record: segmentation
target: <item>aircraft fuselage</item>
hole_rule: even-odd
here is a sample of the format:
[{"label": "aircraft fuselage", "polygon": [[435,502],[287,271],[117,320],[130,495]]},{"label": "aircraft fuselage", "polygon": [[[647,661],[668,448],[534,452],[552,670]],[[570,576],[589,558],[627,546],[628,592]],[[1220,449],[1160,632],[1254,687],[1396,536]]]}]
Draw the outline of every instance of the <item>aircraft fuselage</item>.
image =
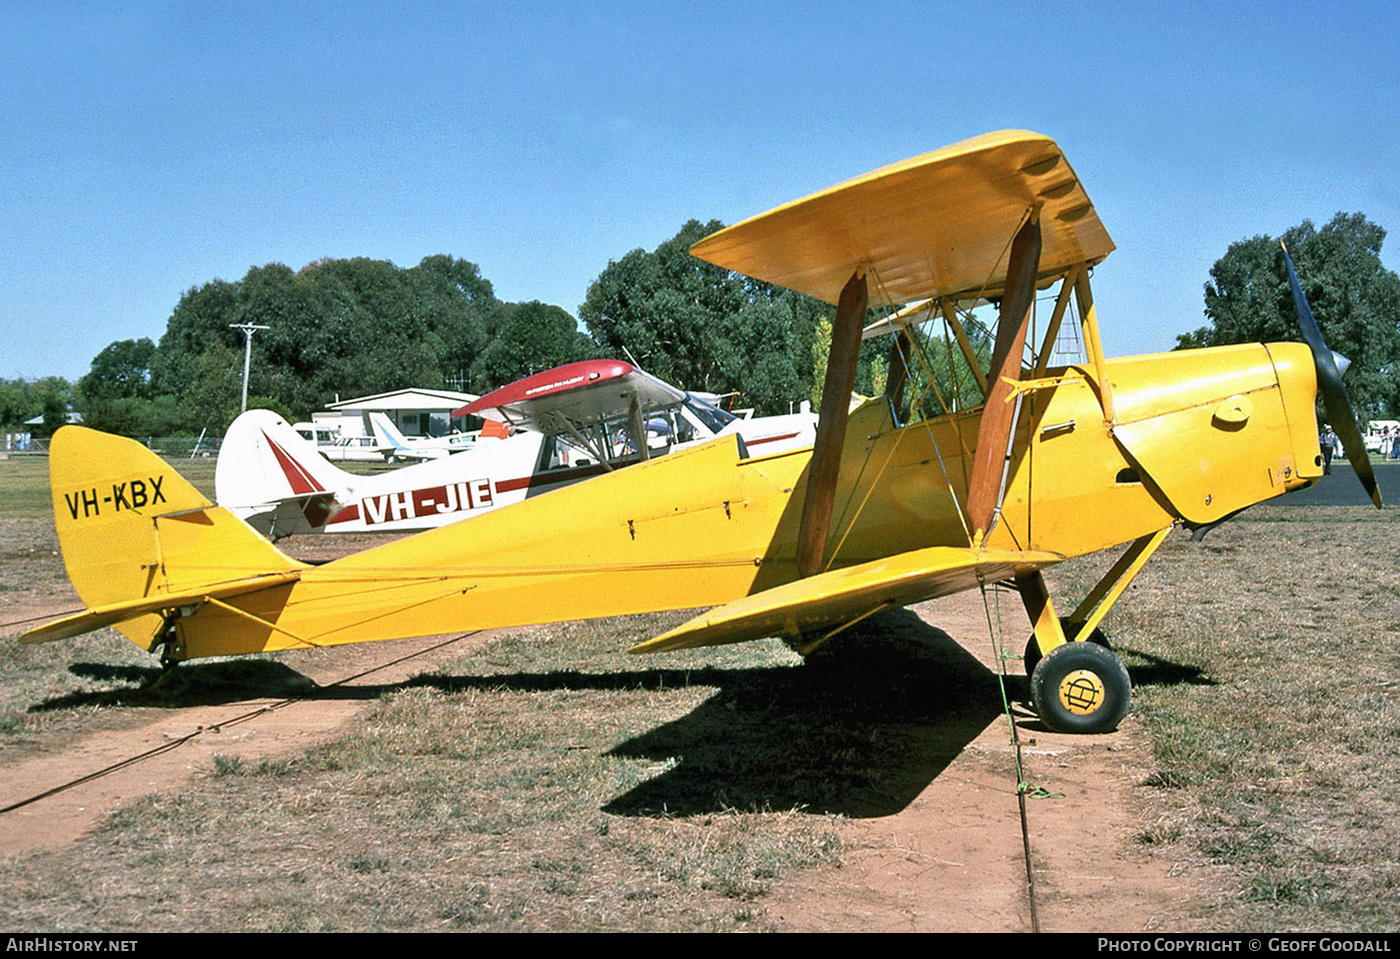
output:
[{"label": "aircraft fuselage", "polygon": [[[795,543],[810,450],[742,459],[736,441],[722,439],[303,572],[298,582],[236,600],[243,614],[209,604],[178,622],[184,658],[365,641],[492,627],[716,605],[796,578]],[[1306,346],[1272,343],[1110,360],[1105,367],[1117,415],[1106,423],[1098,385],[1087,367],[1052,371],[1047,380],[1022,394],[1000,519],[986,539],[987,548],[1033,550],[1075,556],[1126,543],[1182,520],[1203,524],[1314,481],[1321,471],[1314,412],[1315,378]],[[960,512],[981,410],[898,426],[883,397],[851,414],[826,555],[827,566],[844,566],[927,546],[969,544]]]}]

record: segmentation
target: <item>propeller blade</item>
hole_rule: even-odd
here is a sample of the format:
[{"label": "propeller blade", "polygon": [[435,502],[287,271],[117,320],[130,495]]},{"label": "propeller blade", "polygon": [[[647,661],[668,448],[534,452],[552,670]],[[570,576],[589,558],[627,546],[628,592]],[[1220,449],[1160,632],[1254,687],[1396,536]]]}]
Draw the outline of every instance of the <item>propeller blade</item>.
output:
[{"label": "propeller blade", "polygon": [[867,283],[863,272],[856,270],[840,294],[834,323],[813,454],[809,467],[806,491],[798,532],[797,563],[799,575],[804,577],[821,572],[832,511],[868,299]]},{"label": "propeller blade", "polygon": [[1285,246],[1281,242],[1300,329],[1304,340],[1309,346],[1314,358],[1318,390],[1322,397],[1327,417],[1342,442],[1348,461],[1377,508],[1383,506],[1375,475],[1342,378],[1342,372],[1347,366],[1338,367],[1337,355],[1328,348],[1304,294],[1290,256]]}]

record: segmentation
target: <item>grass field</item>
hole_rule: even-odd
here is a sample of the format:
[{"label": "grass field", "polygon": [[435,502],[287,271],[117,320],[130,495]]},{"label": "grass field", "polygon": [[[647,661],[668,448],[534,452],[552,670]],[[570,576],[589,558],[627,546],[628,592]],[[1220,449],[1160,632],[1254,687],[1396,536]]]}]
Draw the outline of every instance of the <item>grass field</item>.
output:
[{"label": "grass field", "polygon": [[[0,863],[0,922],[11,928],[58,930],[717,930],[770,928],[763,896],[786,877],[840,860],[844,814],[868,814],[901,794],[894,778],[920,747],[919,726],[946,720],[926,707],[942,677],[935,662],[861,667],[835,643],[829,669],[805,665],[772,641],[708,651],[691,670],[617,655],[620,648],[676,620],[662,616],[524,630],[386,694],[341,739],[287,760],[253,763],[230,751],[185,790],[132,802],[96,832],[62,851]],[[1400,649],[1391,637],[1400,614],[1396,514],[1363,509],[1269,506],[1252,509],[1196,543],[1175,533],[1118,606],[1106,626],[1135,681],[1134,713],[1153,739],[1153,770],[1136,788],[1143,848],[1210,878],[1214,896],[1191,921],[1195,930],[1394,930],[1400,918]],[[70,643],[0,649],[0,757],[60,746],[81,731],[124,724],[156,704],[138,687],[155,673],[147,656],[109,634]],[[0,461],[0,613],[67,590],[48,518],[42,466]],[[1113,557],[1094,556],[1057,567],[1051,583],[1076,596]],[[938,697],[965,701],[983,691],[940,689]]]},{"label": "grass field", "polygon": [[[1255,507],[1194,544],[1186,536],[1173,536],[1115,611],[1109,628],[1136,684],[1135,715],[1151,732],[1156,769],[1140,790],[1146,806],[1140,842],[1169,849],[1189,864],[1223,868],[1230,882],[1217,908],[1204,918],[1204,929],[1393,930],[1400,924],[1400,803],[1392,786],[1400,777],[1400,648],[1392,638],[1400,613],[1400,565],[1396,562],[1397,525],[1393,509]],[[1068,571],[1087,578],[1088,561]]]}]

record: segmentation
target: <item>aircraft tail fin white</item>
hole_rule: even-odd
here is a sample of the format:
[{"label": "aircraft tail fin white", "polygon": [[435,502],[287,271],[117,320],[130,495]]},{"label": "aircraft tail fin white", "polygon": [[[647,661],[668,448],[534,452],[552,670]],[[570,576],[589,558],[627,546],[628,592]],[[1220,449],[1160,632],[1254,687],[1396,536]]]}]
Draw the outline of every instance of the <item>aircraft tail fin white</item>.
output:
[{"label": "aircraft tail fin white", "polygon": [[218,502],[265,535],[276,536],[317,531],[347,498],[356,479],[328,462],[313,445],[298,435],[282,417],[269,410],[249,410],[240,415],[230,426],[222,445],[216,471],[215,489]]},{"label": "aircraft tail fin white", "polygon": [[379,443],[394,451],[394,456],[409,459],[437,459],[449,455],[450,451],[446,448],[427,446],[422,442],[412,442],[401,432],[387,415],[381,412],[371,412],[367,414],[371,429]]},{"label": "aircraft tail fin white", "polygon": [[297,579],[304,565],[286,556],[226,510],[215,506],[162,459],[136,441],[70,425],[56,433],[50,451],[51,486],[57,535],[70,580],[87,610],[27,632],[24,642],[43,642],[111,625],[145,648],[151,649],[168,635],[167,624],[179,609]]},{"label": "aircraft tail fin white", "polygon": [[397,428],[387,416],[381,412],[369,412],[368,417],[372,431],[378,441],[396,451],[405,453],[410,452],[411,446],[407,439]]}]

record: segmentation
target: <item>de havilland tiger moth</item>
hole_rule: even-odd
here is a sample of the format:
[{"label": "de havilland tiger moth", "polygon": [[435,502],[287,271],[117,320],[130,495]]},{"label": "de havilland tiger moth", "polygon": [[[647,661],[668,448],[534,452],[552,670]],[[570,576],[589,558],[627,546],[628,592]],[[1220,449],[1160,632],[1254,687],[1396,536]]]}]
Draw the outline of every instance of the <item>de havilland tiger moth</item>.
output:
[{"label": "de havilland tiger moth", "polygon": [[[1322,475],[1315,404],[1319,391],[1356,471],[1379,507],[1377,490],[1337,367],[1293,281],[1305,343],[1253,344],[1112,359],[1102,353],[1089,272],[1115,249],[1078,177],[1054,141],[1031,132],[1004,131],[975,138],[846,181],[713,234],[691,248],[704,261],[835,304],[836,314],[815,446],[763,456],[728,436],[316,567],[291,559],[229,512],[210,503],[163,461],[135,442],[70,425],[56,433],[50,459],[55,518],[68,573],[87,610],[29,631],[23,641],[44,642],[111,625],[166,661],[391,639],[463,630],[697,607],[714,607],[631,651],[656,652],[778,636],[807,649],[870,613],[1000,582],[1021,594],[1034,632],[1027,653],[1032,703],[1045,724],[1056,730],[1098,732],[1116,727],[1132,697],[1129,675],[1111,650],[1088,639],[1174,525],[1208,526],[1260,502],[1309,486]],[[929,344],[901,327],[886,393],[847,412],[862,331],[871,301],[890,310],[922,300],[945,326],[943,360],[961,354],[985,385],[982,404],[940,406]],[[1061,620],[1041,572],[1064,558],[1122,547],[1121,560]],[[989,364],[971,345],[960,309],[981,300],[1000,304]],[[1063,327],[1083,344],[1080,363],[1051,363]],[[1055,301],[1044,323],[1034,307],[1040,289]]]}]

